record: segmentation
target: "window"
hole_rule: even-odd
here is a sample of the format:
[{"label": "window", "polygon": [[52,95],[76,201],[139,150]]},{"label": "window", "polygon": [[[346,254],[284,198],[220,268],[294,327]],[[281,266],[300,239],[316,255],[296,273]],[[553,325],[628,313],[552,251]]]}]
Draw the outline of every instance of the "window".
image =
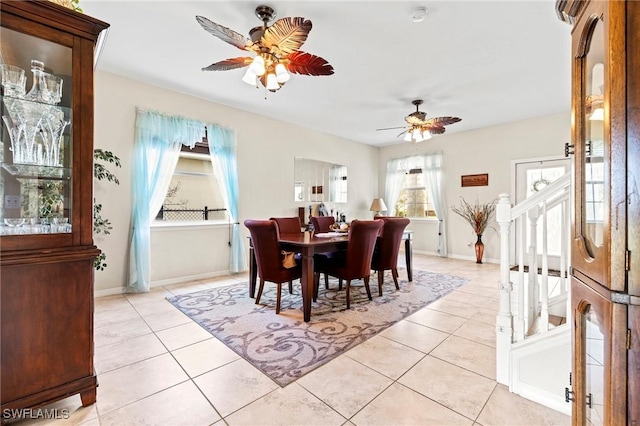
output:
[{"label": "window", "polygon": [[184,146],[182,150],[162,206],[156,217],[156,222],[177,221],[227,221],[228,216],[208,152],[208,146],[200,147],[201,142],[192,150]]},{"label": "window", "polygon": [[585,168],[585,190],[586,220],[587,223],[602,223],[604,219],[604,146],[603,141],[590,141],[586,148],[591,151],[587,153]]},{"label": "window", "polygon": [[438,219],[428,190],[427,174],[420,168],[414,168],[405,172],[402,189],[395,207],[397,216],[404,216],[412,218],[429,218]]},{"label": "window", "polygon": [[332,166],[330,171],[331,185],[330,189],[332,192],[330,200],[336,202],[347,202],[347,170],[346,166],[338,165]]}]

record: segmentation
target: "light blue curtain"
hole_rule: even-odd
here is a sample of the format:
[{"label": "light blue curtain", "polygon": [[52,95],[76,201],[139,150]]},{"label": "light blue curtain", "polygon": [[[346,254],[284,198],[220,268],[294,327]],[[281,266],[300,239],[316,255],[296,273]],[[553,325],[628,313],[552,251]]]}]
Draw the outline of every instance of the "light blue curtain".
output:
[{"label": "light blue curtain", "polygon": [[446,257],[448,253],[446,241],[446,221],[447,215],[446,200],[444,195],[443,176],[443,161],[441,153],[430,153],[421,155],[399,158],[390,159],[387,163],[387,173],[385,185],[385,198],[391,215],[397,214],[395,208],[400,194],[403,188],[405,175],[409,170],[419,168],[428,176],[429,185],[428,190],[437,215],[439,219],[439,235],[436,250],[440,256]]},{"label": "light blue curtain", "polygon": [[447,257],[448,253],[446,234],[447,212],[447,206],[444,192],[443,171],[443,161],[441,153],[430,154],[424,155],[423,160],[424,166],[423,171],[428,174],[429,190],[434,208],[439,219],[439,234],[437,252],[441,257]]},{"label": "light blue curtain", "polygon": [[231,229],[230,242],[231,248],[229,268],[230,272],[239,272],[247,270],[247,265],[244,253],[244,241],[239,227],[238,220],[239,187],[236,156],[235,149],[235,136],[233,131],[214,124],[208,124],[208,135],[210,155],[213,165],[214,172],[217,180],[220,184],[222,196],[229,215]]},{"label": "light blue curtain", "polygon": [[136,116],[132,180],[133,190],[132,232],[129,261],[130,274],[126,291],[134,293],[150,291],[150,224],[162,205],[179,157],[180,149],[182,144],[193,147],[196,141],[201,140],[205,128],[203,123],[179,117],[165,115],[159,112],[137,109]]}]

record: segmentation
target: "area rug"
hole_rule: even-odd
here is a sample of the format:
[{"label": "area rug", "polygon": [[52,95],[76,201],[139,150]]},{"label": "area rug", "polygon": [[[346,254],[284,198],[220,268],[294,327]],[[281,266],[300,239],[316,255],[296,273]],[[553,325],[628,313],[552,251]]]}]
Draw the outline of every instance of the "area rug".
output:
[{"label": "area rug", "polygon": [[[338,281],[330,278],[329,289],[325,290],[322,278],[317,302],[313,302],[310,323],[303,322],[301,291],[299,281],[294,282],[294,292],[290,296],[286,283],[282,286],[281,314],[275,315],[276,285],[266,282],[259,306],[248,294],[248,283],[230,285],[167,298],[169,302],[281,386],[288,384],[370,338],[385,329],[466,283],[467,279],[450,275],[413,270],[414,282],[399,279],[400,290],[396,290],[388,271],[386,277],[382,297],[378,296],[377,276],[372,274],[370,282],[373,300],[368,300],[362,280],[351,282],[351,309],[346,310],[345,290],[338,291]],[[401,277],[406,275],[405,270],[399,270]]]}]

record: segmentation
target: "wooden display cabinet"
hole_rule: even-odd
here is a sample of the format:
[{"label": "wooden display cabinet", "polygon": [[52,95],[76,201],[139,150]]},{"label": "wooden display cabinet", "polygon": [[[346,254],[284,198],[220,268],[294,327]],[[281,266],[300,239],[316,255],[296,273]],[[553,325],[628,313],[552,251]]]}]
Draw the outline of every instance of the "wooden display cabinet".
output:
[{"label": "wooden display cabinet", "polygon": [[572,278],[571,293],[573,317],[573,391],[568,393],[568,399],[573,399],[572,422],[577,425],[611,425],[640,424],[640,291],[638,254],[640,250],[640,196],[636,180],[640,177],[640,70],[640,1],[619,1],[557,0],[556,7],[559,17],[572,25],[572,147],[574,151],[574,212],[571,249],[572,259]]},{"label": "wooden display cabinet", "polygon": [[100,253],[93,243],[92,228],[93,194],[93,69],[94,47],[100,34],[108,24],[47,1],[4,1],[0,2],[0,54],[4,69],[9,65],[23,69],[26,76],[25,90],[21,92],[19,74],[2,74],[0,165],[0,330],[0,384],[1,410],[33,408],[79,393],[84,406],[95,402],[97,384],[93,362],[93,260]]}]

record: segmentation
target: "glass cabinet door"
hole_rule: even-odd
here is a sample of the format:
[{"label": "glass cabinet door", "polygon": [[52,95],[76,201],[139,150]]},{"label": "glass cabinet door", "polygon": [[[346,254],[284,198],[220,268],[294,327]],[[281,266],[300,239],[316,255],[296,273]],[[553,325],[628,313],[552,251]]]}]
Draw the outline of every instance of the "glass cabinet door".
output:
[{"label": "glass cabinet door", "polygon": [[610,49],[607,2],[589,2],[584,10],[580,23],[576,26],[573,43],[574,62],[573,69],[573,84],[574,88],[573,109],[574,118],[573,137],[575,148],[574,166],[575,170],[575,203],[574,242],[572,248],[572,264],[575,269],[593,281],[610,288],[614,285],[609,274],[608,256],[611,227],[611,205],[610,151],[611,129],[610,90],[612,74],[608,53]]},{"label": "glass cabinet door", "polygon": [[4,62],[0,64],[2,91],[0,106],[2,133],[0,144],[0,191],[2,198],[0,205],[0,235],[22,235],[70,233],[72,220],[72,117],[72,48],[7,28],[0,28],[1,57]]},{"label": "glass cabinet door", "polygon": [[583,172],[583,176],[580,183],[582,187],[581,207],[582,213],[581,227],[587,253],[590,257],[595,258],[599,249],[603,246],[605,197],[604,142],[605,138],[604,123],[605,118],[604,101],[605,75],[604,60],[605,39],[603,21],[599,18],[593,21],[587,52],[583,60],[583,82],[584,98],[582,114],[582,120],[584,127],[583,135],[580,141],[581,147],[581,156],[575,160],[581,162]]},{"label": "glass cabinet door", "polygon": [[599,319],[593,307],[589,304],[581,317],[584,342],[585,390],[586,424],[597,426],[604,425],[604,397],[605,363],[604,359],[605,345],[604,334],[601,328],[603,325]]}]

